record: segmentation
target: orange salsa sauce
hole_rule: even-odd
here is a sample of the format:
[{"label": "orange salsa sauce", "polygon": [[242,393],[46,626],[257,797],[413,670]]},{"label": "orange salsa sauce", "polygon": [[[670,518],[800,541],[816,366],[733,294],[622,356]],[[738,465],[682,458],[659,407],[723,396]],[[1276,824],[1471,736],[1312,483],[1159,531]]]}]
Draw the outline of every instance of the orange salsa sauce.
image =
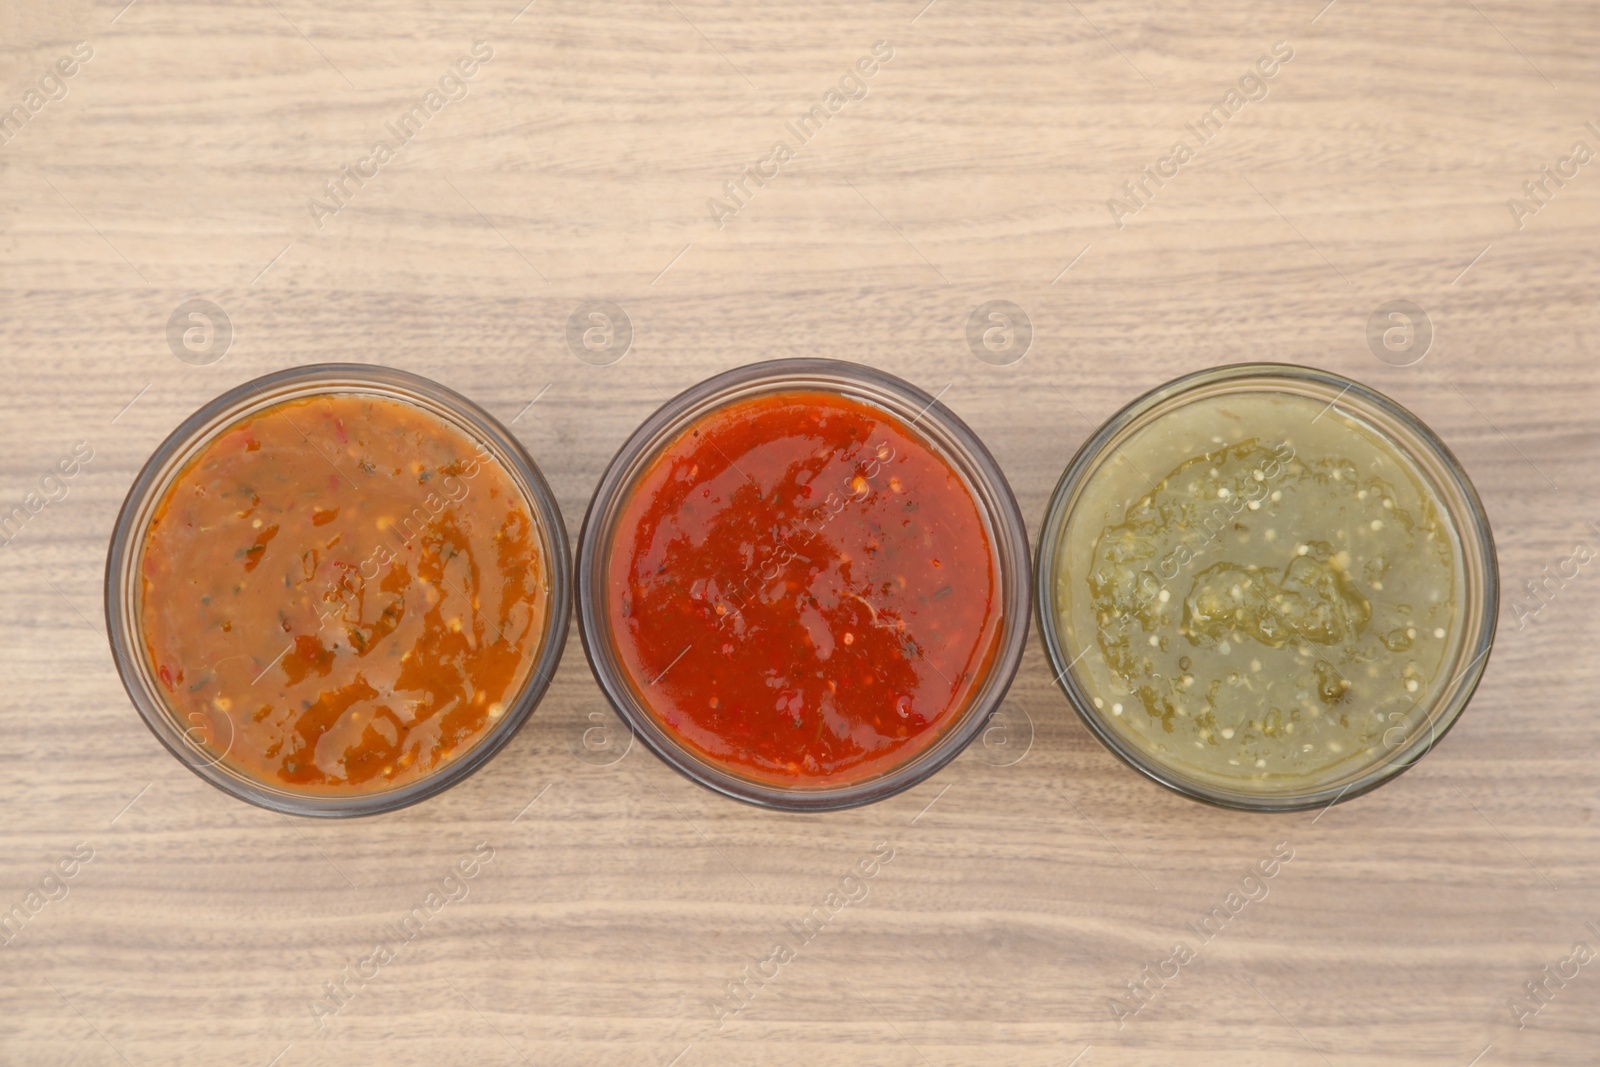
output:
[{"label": "orange salsa sauce", "polygon": [[311,795],[377,792],[419,780],[474,746],[508,711],[527,679],[548,622],[542,540],[528,502],[508,472],[465,432],[411,403],[369,395],[333,394],[284,402],[245,417],[216,436],[178,473],[155,511],[143,544],[141,625],[147,656],[176,721],[205,756],[274,787]]},{"label": "orange salsa sauce", "polygon": [[959,717],[995,655],[1001,623],[998,565],[978,503],[962,478],[912,427],[881,409],[832,393],[791,392],[737,400],[706,415],[662,449],[635,486],[617,521],[609,556],[609,622],[619,661],[647,709],[693,753],[734,773],[766,783],[810,788],[851,784],[887,772],[929,748]]}]

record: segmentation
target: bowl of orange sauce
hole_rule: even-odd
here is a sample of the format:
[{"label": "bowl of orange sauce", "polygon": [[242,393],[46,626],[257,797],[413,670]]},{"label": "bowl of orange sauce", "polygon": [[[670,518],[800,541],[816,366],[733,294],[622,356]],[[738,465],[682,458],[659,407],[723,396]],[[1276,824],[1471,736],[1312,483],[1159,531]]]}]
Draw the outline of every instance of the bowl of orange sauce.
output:
[{"label": "bowl of orange sauce", "polygon": [[113,653],[125,687],[146,724],[176,757],[222,791],[269,809],[306,816],[354,816],[394,810],[438,793],[476,771],[509,740],[537,705],[562,654],[570,611],[569,550],[558,506],[537,467],[512,434],[469,400],[429,379],[386,367],[323,363],[270,374],[225,392],[189,417],[159,446],[134,482],[115,525],[107,566],[106,608]]}]

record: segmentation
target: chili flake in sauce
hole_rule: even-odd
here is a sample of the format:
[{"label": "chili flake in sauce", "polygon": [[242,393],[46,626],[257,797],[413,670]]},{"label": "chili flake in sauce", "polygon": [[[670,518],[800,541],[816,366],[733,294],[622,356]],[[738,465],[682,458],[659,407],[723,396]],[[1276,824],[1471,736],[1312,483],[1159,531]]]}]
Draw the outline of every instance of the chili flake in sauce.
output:
[{"label": "chili flake in sauce", "polygon": [[524,685],[548,623],[542,543],[528,503],[507,471],[463,431],[413,404],[372,395],[333,394],[281,403],[244,417],[209,442],[171,482],[149,525],[142,556],[142,633],[152,668],[174,716],[209,757],[278,788],[321,794],[381,791],[422,778],[474,746],[504,714]]},{"label": "chili flake in sauce", "polygon": [[661,450],[638,481],[618,518],[608,560],[609,622],[620,662],[649,711],[694,753],[739,775],[771,783],[814,787],[856,783],[901,765],[932,745],[967,705],[996,652],[1001,624],[997,561],[980,507],[959,473],[910,426],[890,413],[838,394],[795,391],[733,401],[702,417]]}]

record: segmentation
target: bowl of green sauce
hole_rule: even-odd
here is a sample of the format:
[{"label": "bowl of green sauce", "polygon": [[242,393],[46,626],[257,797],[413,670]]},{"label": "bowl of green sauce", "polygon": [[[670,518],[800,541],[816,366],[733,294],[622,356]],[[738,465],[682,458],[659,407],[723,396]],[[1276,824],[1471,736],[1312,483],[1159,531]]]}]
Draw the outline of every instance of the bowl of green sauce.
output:
[{"label": "bowl of green sauce", "polygon": [[1416,763],[1456,721],[1482,677],[1493,641],[1499,596],[1494,542],[1481,501],[1459,462],[1421,419],[1365,385],[1325,371],[1281,364],[1244,364],[1206,370],[1174,380],[1131,402],[1096,432],[1069,464],[1052,497],[1042,529],[1036,573],[1041,632],[1059,684],[1087,727],[1112,752],[1151,779],[1191,798],[1239,810],[1294,811],[1327,805],[1365,793]]}]

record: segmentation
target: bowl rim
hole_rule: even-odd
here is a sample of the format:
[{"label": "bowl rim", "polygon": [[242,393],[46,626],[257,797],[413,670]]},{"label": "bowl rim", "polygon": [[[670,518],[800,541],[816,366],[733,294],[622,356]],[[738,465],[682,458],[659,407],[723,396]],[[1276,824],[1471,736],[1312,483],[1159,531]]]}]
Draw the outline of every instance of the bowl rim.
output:
[{"label": "bowl rim", "polygon": [[[487,411],[458,392],[422,375],[377,364],[324,361],[270,372],[230,388],[198,407],[162,440],[134,477],[113,524],[105,571],[104,600],[108,637],[119,678],[144,723],[170,754],[208,784],[233,797],[280,814],[320,818],[362,817],[400,810],[438,794],[476,773],[510,742],[545,695],[565,647],[571,615],[570,547],[559,506],[540,470],[515,435]],[[545,632],[528,677],[503,718],[466,751],[428,775],[398,787],[370,793],[302,794],[272,786],[243,772],[220,768],[225,758],[203,753],[171,717],[174,713],[142,672],[143,638],[137,627],[137,572],[151,515],[174,479],[199,452],[239,419],[281,402],[313,396],[363,393],[380,396],[422,409],[489,450],[522,492],[543,534],[548,588]]]},{"label": "bowl rim", "polygon": [[[1112,754],[1146,778],[1189,799],[1225,809],[1269,813],[1293,813],[1346,802],[1378,788],[1413,767],[1453,728],[1475,693],[1490,660],[1498,625],[1500,582],[1496,547],[1486,510],[1463,465],[1445,443],[1421,418],[1382,392],[1335,372],[1293,363],[1256,361],[1214,366],[1182,374],[1145,391],[1118,409],[1075,452],[1051,493],[1040,528],[1034,566],[1036,620],[1047,659],[1060,689],[1089,732]],[[1434,707],[1444,707],[1444,713],[1432,716],[1425,743],[1420,732],[1387,757],[1350,774],[1344,787],[1325,786],[1299,793],[1257,795],[1202,783],[1141,752],[1109,726],[1078,684],[1054,619],[1058,614],[1054,559],[1071,512],[1067,502],[1095,471],[1107,445],[1129,425],[1161,405],[1203,385],[1249,378],[1307,381],[1338,390],[1329,407],[1350,396],[1395,421],[1425,444],[1451,480],[1472,525],[1459,531],[1463,554],[1476,549],[1483,564],[1482,617],[1475,633],[1464,636],[1454,669],[1469,650],[1476,653],[1439,695]],[[1377,430],[1432,483],[1425,464],[1379,426]],[[1459,516],[1446,504],[1453,526]],[[1447,487],[1431,486],[1443,499]]]},{"label": "bowl rim", "polygon": [[[1020,665],[1032,619],[1031,557],[1024,518],[1003,471],[976,433],[937,398],[896,375],[857,362],[819,357],[788,357],[742,365],[702,379],[661,404],[626,438],[606,467],[590,499],[578,540],[575,565],[580,638],[595,681],[626,727],[662,761],[692,781],[726,797],[774,810],[815,812],[850,809],[885,799],[927,780],[963,752],[1001,706]],[[787,789],[732,773],[693,753],[641,706],[624,671],[600,645],[612,641],[604,609],[606,591],[595,575],[608,564],[613,524],[641,468],[688,425],[726,404],[749,397],[793,391],[836,392],[888,413],[939,455],[963,478],[989,530],[996,566],[1002,627],[982,684],[939,739],[910,760],[863,781],[818,789]],[[915,421],[936,427],[947,441],[911,427],[911,419],[892,409],[874,394],[888,395],[919,412]]]}]

